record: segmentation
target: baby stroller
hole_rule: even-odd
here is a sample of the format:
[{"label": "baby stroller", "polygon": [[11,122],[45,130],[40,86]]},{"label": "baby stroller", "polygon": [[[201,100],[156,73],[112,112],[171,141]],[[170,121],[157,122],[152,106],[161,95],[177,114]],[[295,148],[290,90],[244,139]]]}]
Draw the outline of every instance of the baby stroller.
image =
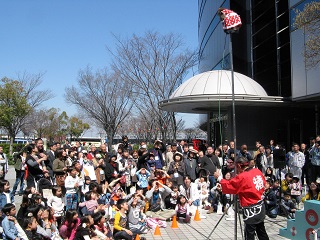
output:
[{"label": "baby stroller", "polygon": [[38,182],[38,191],[42,196],[44,200],[46,200],[52,196],[52,189],[53,185],[51,180],[48,178],[41,178]]}]

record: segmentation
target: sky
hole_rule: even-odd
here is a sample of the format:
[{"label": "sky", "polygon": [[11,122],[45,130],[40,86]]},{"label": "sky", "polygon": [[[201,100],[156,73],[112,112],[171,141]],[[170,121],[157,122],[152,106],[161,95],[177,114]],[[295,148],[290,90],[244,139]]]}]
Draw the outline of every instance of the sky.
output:
[{"label": "sky", "polygon": [[[65,88],[75,85],[79,71],[89,66],[96,70],[110,65],[111,59],[106,49],[107,46],[113,50],[115,46],[112,34],[126,38],[132,37],[132,34],[141,35],[150,30],[165,34],[173,32],[179,34],[183,37],[186,48],[196,49],[198,45],[198,0],[163,0],[159,1],[141,0],[53,0],[0,0],[0,29],[1,33],[0,48],[0,77],[17,78],[18,74],[25,72],[32,74],[44,73],[42,84],[38,88],[42,90],[50,90],[56,94],[54,98],[44,103],[41,107],[46,108],[56,107],[71,116],[77,113],[76,107],[66,103],[64,98]],[[195,125],[195,116],[191,114],[180,114],[186,121],[186,127],[191,127]]]}]

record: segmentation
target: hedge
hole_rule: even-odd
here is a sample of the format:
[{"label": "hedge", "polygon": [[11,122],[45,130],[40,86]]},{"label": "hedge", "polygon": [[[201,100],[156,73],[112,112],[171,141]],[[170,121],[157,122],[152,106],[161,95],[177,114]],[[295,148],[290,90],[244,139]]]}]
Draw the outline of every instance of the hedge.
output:
[{"label": "hedge", "polygon": [[[3,151],[7,156],[8,160],[8,164],[10,165],[14,165],[13,157],[10,155],[9,154],[10,144],[5,143],[1,143],[3,144],[0,144],[1,147],[3,147]],[[18,151],[23,147],[26,145],[24,144],[20,144],[14,143],[13,146],[13,152]]]}]

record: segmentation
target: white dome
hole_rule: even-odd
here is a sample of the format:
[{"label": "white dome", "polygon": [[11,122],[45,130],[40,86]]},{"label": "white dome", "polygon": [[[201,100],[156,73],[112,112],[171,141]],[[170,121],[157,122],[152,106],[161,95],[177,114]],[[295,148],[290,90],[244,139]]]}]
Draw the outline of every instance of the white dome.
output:
[{"label": "white dome", "polygon": [[[231,106],[233,98],[232,93],[232,82],[231,71],[223,70],[216,70],[202,73],[192,77],[179,86],[176,90],[170,97],[171,98],[159,102],[159,107],[166,111],[192,113],[206,113],[218,108],[225,109]],[[261,85],[252,79],[240,73],[234,72],[234,98],[237,105],[247,106],[276,105],[283,102],[283,98],[278,96],[268,96],[268,95]]]},{"label": "white dome", "polygon": [[[231,71],[223,70],[217,70],[215,71],[210,71],[199,74],[192,77],[186,81],[181,85],[176,90],[170,97],[171,98],[181,97],[185,96],[206,95],[232,95],[232,84]],[[234,77],[235,95],[246,95],[257,96],[261,97],[264,96],[268,96],[266,92],[261,85],[252,79],[240,73],[234,72]]]}]

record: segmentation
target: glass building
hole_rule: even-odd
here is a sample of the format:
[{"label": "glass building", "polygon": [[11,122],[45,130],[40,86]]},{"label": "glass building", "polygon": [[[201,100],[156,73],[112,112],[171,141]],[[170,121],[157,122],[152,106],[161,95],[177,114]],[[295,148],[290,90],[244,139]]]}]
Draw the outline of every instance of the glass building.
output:
[{"label": "glass building", "polygon": [[[237,146],[245,143],[253,148],[256,140],[260,140],[266,146],[271,138],[289,148],[292,142],[304,142],[309,143],[309,138],[319,134],[319,125],[318,108],[320,100],[320,66],[307,70],[304,57],[306,34],[303,30],[294,28],[293,23],[297,9],[302,10],[309,1],[285,0],[198,0],[198,32],[200,60],[199,65],[199,73],[217,70],[230,70],[230,37],[232,37],[233,70],[237,73],[242,74],[250,78],[263,88],[268,96],[273,97],[274,101],[236,102]],[[208,132],[209,140],[216,145],[220,144],[226,140],[230,141],[233,137],[232,130],[232,113],[231,104],[226,104],[226,100],[222,97],[217,100],[209,100],[210,104],[199,103],[202,107],[197,113],[205,113],[201,118],[202,128]],[[217,11],[220,7],[230,9],[239,14],[242,20],[242,26],[239,33],[228,35],[223,31]],[[166,110],[175,111],[175,104],[172,98],[159,104]],[[190,103],[188,97],[193,96],[191,90],[188,95],[180,95],[179,104],[183,106],[183,101]],[[189,106],[185,112],[197,112],[197,108]],[[182,92],[178,90],[172,97],[177,101],[177,93]],[[217,97],[221,95],[215,92],[206,90]],[[203,84],[199,80],[196,84]]]}]

